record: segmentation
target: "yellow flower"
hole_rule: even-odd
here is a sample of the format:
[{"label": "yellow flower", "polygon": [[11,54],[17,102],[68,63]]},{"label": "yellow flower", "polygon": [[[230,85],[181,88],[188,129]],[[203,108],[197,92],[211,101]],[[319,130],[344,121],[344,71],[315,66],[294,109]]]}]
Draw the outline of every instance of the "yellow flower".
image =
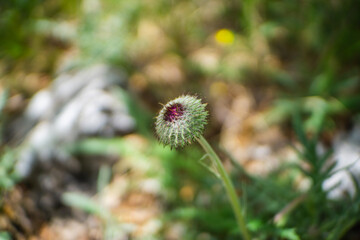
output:
[{"label": "yellow flower", "polygon": [[234,41],[234,37],[235,39],[234,33],[228,29],[221,29],[217,31],[215,35],[215,39],[219,44],[224,45],[231,45]]}]

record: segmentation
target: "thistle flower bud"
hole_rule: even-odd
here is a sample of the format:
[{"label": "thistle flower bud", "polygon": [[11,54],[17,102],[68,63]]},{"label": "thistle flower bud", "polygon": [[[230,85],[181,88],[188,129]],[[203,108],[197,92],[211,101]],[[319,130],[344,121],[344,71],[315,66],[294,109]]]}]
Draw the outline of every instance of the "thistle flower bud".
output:
[{"label": "thistle flower bud", "polygon": [[206,104],[201,103],[201,100],[194,96],[184,95],[173,100],[165,104],[157,117],[155,125],[156,132],[159,138],[160,142],[173,148],[183,147],[191,142],[202,134],[207,123],[208,112],[206,109]]}]

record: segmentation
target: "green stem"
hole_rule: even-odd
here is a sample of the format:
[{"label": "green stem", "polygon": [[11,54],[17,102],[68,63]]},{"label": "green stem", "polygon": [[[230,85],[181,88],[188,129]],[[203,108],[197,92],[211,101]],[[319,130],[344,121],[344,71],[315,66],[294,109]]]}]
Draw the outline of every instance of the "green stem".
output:
[{"label": "green stem", "polygon": [[217,155],[209,144],[203,136],[200,136],[197,140],[214,163],[219,173],[224,185],[231,204],[237,220],[238,225],[243,236],[245,240],[250,240],[251,238],[247,229],[246,226],[239,201],[238,200],[234,187],[231,181],[229,176],[223,166],[221,161]]}]

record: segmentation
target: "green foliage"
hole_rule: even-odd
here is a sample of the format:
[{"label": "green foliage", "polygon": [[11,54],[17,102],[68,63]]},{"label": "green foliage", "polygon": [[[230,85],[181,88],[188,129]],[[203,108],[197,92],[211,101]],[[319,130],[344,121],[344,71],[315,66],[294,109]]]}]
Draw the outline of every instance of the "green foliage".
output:
[{"label": "green foliage", "polygon": [[[360,88],[359,67],[360,57],[359,4],[357,0],[332,1],[251,1],[200,1],[196,0],[168,1],[84,0],[82,4],[72,1],[17,0],[2,2],[0,9],[0,76],[8,85],[17,87],[4,92],[0,97],[1,129],[6,127],[4,123],[8,116],[3,110],[8,97],[23,91],[27,79],[21,76],[18,86],[13,84],[13,78],[1,76],[14,72],[25,71],[24,76],[36,72],[52,75],[59,51],[70,50],[73,65],[100,62],[110,63],[121,66],[128,71],[129,79],[135,75],[140,76],[145,86],[138,95],[154,102],[174,94],[174,90],[182,92],[201,92],[213,102],[217,101],[210,90],[212,81],[225,81],[242,85],[254,92],[254,98],[260,106],[272,107],[266,118],[270,123],[281,124],[293,120],[293,128],[301,145],[296,150],[300,160],[299,164],[285,165],[269,176],[259,177],[251,176],[236,168],[231,176],[244,200],[249,227],[257,239],[342,239],[359,220],[360,193],[358,188],[355,198],[336,201],[329,201],[321,187],[324,180],[331,175],[334,166],[326,163],[332,151],[320,154],[317,150],[322,131],[335,131],[343,121],[348,122],[360,109]],[[183,223],[186,227],[185,239],[235,239],[238,235],[230,206],[216,178],[207,172],[197,161],[203,155],[195,146],[176,152],[158,145],[152,135],[152,117],[126,90],[115,88],[111,90],[127,105],[130,113],[136,120],[137,126],[136,130],[146,141],[144,148],[125,138],[103,139],[89,139],[68,147],[72,153],[93,155],[106,154],[121,156],[121,160],[131,158],[131,166],[143,170],[148,177],[156,178],[161,182],[164,201],[164,224]],[[185,79],[179,84],[165,81],[158,83],[149,74],[159,60],[174,55]],[[114,226],[106,220],[110,214],[93,198],[71,193],[64,195],[64,203],[99,217],[109,226]],[[9,189],[17,182],[13,168],[16,159],[14,150],[2,147],[0,162],[0,195]],[[99,194],[110,181],[112,169],[104,165],[100,170],[97,185]],[[310,188],[304,192],[295,188],[295,179],[300,176],[312,182]],[[213,37],[223,28],[227,28],[233,40],[225,44]],[[271,220],[287,206],[293,206],[279,221]],[[183,187],[192,189],[192,197],[187,199],[180,193]],[[260,99],[269,92],[274,100],[264,104]],[[206,53],[202,63],[197,58],[199,53]],[[0,231],[0,238],[9,238],[6,233]],[[218,129],[213,130],[210,134],[218,134]],[[59,28],[63,23],[70,28]],[[299,112],[296,116],[292,115],[294,109]],[[67,35],[69,29],[74,33]],[[170,68],[164,72],[172,72]]]},{"label": "green foliage", "polygon": [[[123,233],[127,231],[132,227],[127,224],[120,224],[116,218],[108,209],[103,206],[95,199],[83,194],[79,193],[71,192],[67,192],[62,195],[62,199],[63,203],[75,209],[77,209],[93,215],[97,217],[102,221],[104,229],[103,235],[104,239],[109,240],[113,239]],[[102,166],[99,172],[98,181],[98,195],[101,195],[102,191],[102,187],[108,184],[110,180],[110,170],[107,166]]]},{"label": "green foliage", "polygon": [[8,97],[9,93],[8,89],[4,89],[1,93],[0,98],[0,143],[4,142],[3,141],[3,131],[5,124],[6,115],[4,113],[4,109],[9,96]]},{"label": "green foliage", "polygon": [[8,149],[3,154],[0,158],[0,194],[5,191],[9,189],[15,184],[18,179],[17,175],[14,171],[15,159],[15,154],[12,150]]},{"label": "green foliage", "polygon": [[[28,52],[29,48],[27,48],[26,41],[30,35],[30,22],[33,16],[32,16],[34,8],[41,2],[39,1],[3,1],[1,6],[0,23],[0,29],[2,29],[0,36],[1,39],[0,44],[0,56],[4,57],[15,58],[22,56]],[[11,32],[14,34],[7,34]]]},{"label": "green foliage", "polygon": [[[289,77],[282,82],[284,87],[283,96],[290,101],[296,102],[303,108],[307,108],[309,102],[316,104],[321,100],[323,106],[308,112],[311,116],[308,121],[313,131],[318,128],[318,120],[321,114],[329,116],[343,114],[347,111],[356,112],[360,103],[358,95],[360,85],[358,60],[359,56],[355,51],[360,47],[357,40],[360,36],[354,21],[359,21],[359,14],[355,13],[354,9],[357,3],[350,0],[340,4],[329,4],[325,1],[311,1],[307,4],[288,2],[278,5],[274,2],[266,4],[266,10],[271,19],[265,19],[272,22],[280,28],[286,31],[286,35],[269,41],[270,45],[278,56],[288,59],[286,64],[296,63],[297,67],[295,71],[286,70]],[[283,75],[275,71],[273,77]],[[284,54],[284,49],[293,49]],[[287,14],[290,12],[299,12],[299,14]],[[275,106],[276,110],[281,103],[279,103]],[[329,117],[326,121],[332,121]],[[332,113],[327,115],[326,111]]]},{"label": "green foliage", "polygon": [[316,96],[308,97],[290,99],[279,99],[273,103],[273,108],[267,113],[266,117],[267,121],[271,124],[278,124],[285,120],[292,117],[292,112],[297,111],[308,116],[304,124],[305,130],[310,133],[317,134],[325,128],[327,130],[331,130],[335,128],[334,120],[330,118],[347,112],[346,106],[337,99],[335,98],[330,98],[328,99]]},{"label": "green foliage", "polygon": [[149,111],[142,106],[141,105],[137,100],[126,91],[123,89],[119,87],[115,87],[112,89],[112,93],[122,102],[126,105],[130,115],[135,119],[136,123],[136,128],[137,132],[145,136],[149,136],[153,133],[151,131],[152,121],[152,117]]},{"label": "green foliage", "polygon": [[0,231],[0,240],[11,240],[11,238],[10,234],[9,234],[6,232]]},{"label": "green foliage", "polygon": [[[210,179],[204,178],[205,169],[196,162],[196,159],[201,159],[201,153],[198,149],[190,148],[181,152],[173,151],[158,144],[156,140],[153,138],[145,148],[140,148],[130,140],[120,138],[106,139],[98,139],[94,138],[85,140],[73,145],[69,146],[69,151],[75,154],[98,155],[120,155],[125,158],[130,158],[132,165],[139,168],[143,168],[148,176],[161,178],[164,187],[171,191],[178,189],[190,178],[192,183],[193,182],[207,183]],[[181,176],[187,174],[183,177]]]},{"label": "green foliage", "polygon": [[63,202],[68,205],[72,207],[80,209],[88,213],[93,214],[102,218],[106,219],[110,217],[110,213],[105,209],[95,202],[95,201],[84,195],[76,193],[65,193],[63,196]]},{"label": "green foliage", "polygon": [[[1,146],[0,151],[0,196],[5,191],[11,188],[15,183],[19,179],[14,171],[15,160],[16,158],[15,153],[16,155],[16,150],[5,146]],[[7,102],[9,93],[8,89],[5,89],[0,96],[0,145],[3,141],[3,128],[5,127],[5,123],[6,115],[4,111],[5,106]]]},{"label": "green foliage", "polygon": [[35,57],[41,47],[41,43],[45,40],[42,35],[37,32],[35,26],[38,21],[44,18],[53,18],[59,16],[67,18],[76,12],[76,4],[74,4],[70,1],[52,1],[52,2],[41,0],[30,0],[28,1],[16,0],[14,1],[2,1],[0,9],[0,29],[2,30],[0,33],[0,56],[3,60],[7,60],[7,64],[11,63],[15,64],[17,60],[31,59]]},{"label": "green foliage", "polygon": [[99,174],[97,184],[97,191],[100,192],[106,187],[109,183],[111,179],[111,168],[109,166],[105,165],[102,165],[99,170]]},{"label": "green foliage", "polygon": [[132,30],[131,26],[135,25],[136,17],[142,6],[139,1],[126,1],[122,0],[118,1],[110,0],[108,1],[85,1],[84,14],[81,16],[78,34],[76,42],[81,51],[83,61],[92,63],[97,62],[103,62],[120,63],[124,65],[128,65],[125,60],[127,55],[126,48],[128,46]]},{"label": "green foliage", "polygon": [[[335,164],[329,164],[328,160],[332,152],[330,150],[322,154],[317,149],[320,130],[310,137],[306,133],[301,118],[299,114],[294,114],[294,129],[299,140],[302,148],[297,151],[299,156],[305,164],[298,165],[297,169],[301,170],[301,173],[311,180],[311,186],[304,196],[303,201],[300,201],[294,210],[289,216],[284,226],[293,226],[303,239],[340,239],[359,219],[359,199],[360,193],[357,189],[355,198],[344,199],[340,201],[332,201],[326,198],[326,193],[322,188],[323,182],[332,175]],[[354,178],[354,183],[358,186],[357,182]],[[301,166],[307,165],[306,169]]]},{"label": "green foliage", "polygon": [[[5,195],[7,191],[10,191],[13,186],[19,181],[19,177],[18,176],[14,170],[15,160],[15,150],[11,150],[10,148],[4,148],[6,149],[2,151],[2,155],[0,157],[0,210],[1,210],[3,203],[3,196]],[[9,233],[5,231],[0,231],[0,239],[3,240],[8,240],[12,239]]]}]

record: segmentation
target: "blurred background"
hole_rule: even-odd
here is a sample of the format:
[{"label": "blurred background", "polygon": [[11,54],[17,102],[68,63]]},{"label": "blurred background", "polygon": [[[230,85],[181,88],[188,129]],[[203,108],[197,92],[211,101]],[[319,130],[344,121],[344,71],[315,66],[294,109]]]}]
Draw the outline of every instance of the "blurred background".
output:
[{"label": "blurred background", "polygon": [[194,94],[207,102],[210,115],[205,136],[218,152],[232,178],[245,209],[246,221],[254,239],[360,239],[360,11],[360,3],[355,0],[307,0],[303,1],[227,0],[85,0],[81,1],[59,0],[0,0],[0,239],[53,239],[218,240],[241,239],[232,210],[219,179],[199,163],[204,154],[197,143],[176,151],[158,144],[154,132],[154,118],[164,103],[183,94]]}]

